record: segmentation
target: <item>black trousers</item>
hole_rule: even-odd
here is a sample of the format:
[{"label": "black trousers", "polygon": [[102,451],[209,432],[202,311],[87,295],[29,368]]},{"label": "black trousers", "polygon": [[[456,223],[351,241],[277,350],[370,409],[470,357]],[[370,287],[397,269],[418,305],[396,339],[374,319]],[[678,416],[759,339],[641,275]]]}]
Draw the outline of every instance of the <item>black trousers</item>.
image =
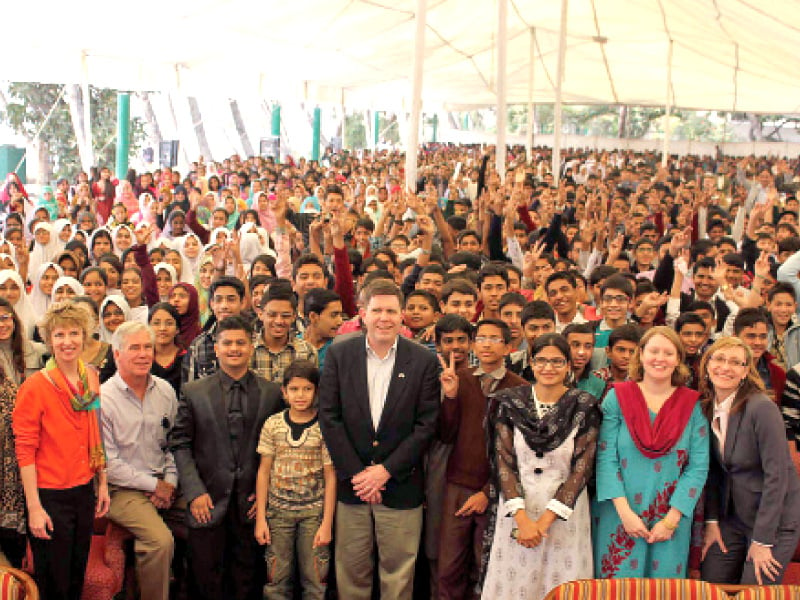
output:
[{"label": "black trousers", "polygon": [[224,520],[214,527],[188,528],[188,545],[193,584],[196,588],[193,592],[193,596],[208,600],[258,600],[262,599],[265,575],[264,548],[257,543],[254,536],[254,521],[241,519],[236,505],[234,492]]},{"label": "black trousers", "polygon": [[[753,563],[745,560],[752,540],[752,532],[736,516],[719,519],[719,524],[723,541],[728,551],[724,554],[716,543],[709,550],[701,566],[701,578],[711,583],[753,585],[757,584]],[[782,566],[776,580],[770,580],[768,576],[762,574],[762,581],[765,585],[781,583],[786,569],[790,562],[800,539],[800,529],[779,529],[772,551],[773,556]]]},{"label": "black trousers", "polygon": [[49,600],[80,600],[90,548],[95,510],[95,495],[92,481],[86,484],[68,489],[39,489],[40,502],[52,521],[53,527],[49,540],[29,536],[34,561],[35,577],[42,598]]}]

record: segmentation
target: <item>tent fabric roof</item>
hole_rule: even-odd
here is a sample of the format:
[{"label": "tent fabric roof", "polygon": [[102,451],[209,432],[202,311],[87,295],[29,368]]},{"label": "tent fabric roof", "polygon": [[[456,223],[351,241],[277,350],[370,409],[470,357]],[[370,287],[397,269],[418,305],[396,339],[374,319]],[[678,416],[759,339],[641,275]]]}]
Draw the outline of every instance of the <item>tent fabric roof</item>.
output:
[{"label": "tent fabric roof", "polygon": [[[84,82],[120,89],[161,91],[176,90],[188,95],[258,96],[273,99],[298,99],[388,109],[409,108],[415,0],[142,0],[135,2],[28,0],[6,8],[7,23],[28,23],[31,27],[6,27],[4,45],[18,54],[7,53],[0,76],[9,81]],[[570,0],[563,96],[565,103],[663,105],[666,99],[668,42],[673,40],[671,93],[674,107],[778,113],[800,112],[800,1],[791,0]],[[428,0],[423,95],[424,106],[460,108],[495,105],[497,0]],[[525,103],[528,99],[532,28],[535,32],[534,102],[553,102],[560,20],[560,2],[508,0],[508,103]],[[34,25],[31,14],[41,17]]]}]

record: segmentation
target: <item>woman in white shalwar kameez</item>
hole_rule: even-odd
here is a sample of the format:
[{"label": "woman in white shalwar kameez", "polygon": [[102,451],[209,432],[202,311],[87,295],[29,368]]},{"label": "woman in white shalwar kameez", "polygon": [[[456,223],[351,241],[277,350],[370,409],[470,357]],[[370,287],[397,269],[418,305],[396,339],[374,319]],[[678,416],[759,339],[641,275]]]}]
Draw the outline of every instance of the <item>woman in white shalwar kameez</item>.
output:
[{"label": "woman in white shalwar kameez", "polygon": [[531,363],[536,381],[533,385],[507,389],[492,395],[487,419],[491,480],[489,522],[485,535],[481,577],[483,598],[489,600],[540,600],[554,587],[566,581],[592,577],[591,528],[588,498],[585,487],[592,473],[601,416],[596,399],[588,393],[567,385],[570,370],[569,347],[564,338],[556,333],[537,338],[532,351]]}]

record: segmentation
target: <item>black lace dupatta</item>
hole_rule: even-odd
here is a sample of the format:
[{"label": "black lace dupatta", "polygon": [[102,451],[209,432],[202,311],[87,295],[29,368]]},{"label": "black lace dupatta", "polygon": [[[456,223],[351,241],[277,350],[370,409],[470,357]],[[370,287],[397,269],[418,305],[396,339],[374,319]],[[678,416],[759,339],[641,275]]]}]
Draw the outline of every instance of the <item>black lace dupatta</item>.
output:
[{"label": "black lace dupatta", "polygon": [[[484,536],[478,591],[482,586],[485,578],[497,517],[498,504],[501,488],[498,449],[500,430],[519,431],[527,444],[534,452],[548,453],[561,446],[576,428],[576,440],[583,439],[592,447],[586,451],[573,455],[571,468],[573,472],[580,470],[579,482],[570,495],[575,501],[593,472],[596,442],[602,417],[597,400],[590,393],[574,388],[567,390],[554,407],[540,418],[535,407],[532,386],[526,385],[502,390],[490,396],[485,426],[490,474],[488,522]],[[523,496],[523,491],[519,484],[516,492]]]}]

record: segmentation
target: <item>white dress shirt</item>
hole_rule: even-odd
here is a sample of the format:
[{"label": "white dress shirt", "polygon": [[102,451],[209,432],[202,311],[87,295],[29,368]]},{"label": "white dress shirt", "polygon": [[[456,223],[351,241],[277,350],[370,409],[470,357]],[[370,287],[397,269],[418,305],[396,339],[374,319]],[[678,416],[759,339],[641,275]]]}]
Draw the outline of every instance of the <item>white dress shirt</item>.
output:
[{"label": "white dress shirt", "polygon": [[367,375],[370,411],[374,429],[377,431],[391,380],[395,362],[398,342],[396,338],[385,358],[380,358],[370,346],[368,336],[366,336]]},{"label": "white dress shirt", "polygon": [[730,415],[730,411],[738,389],[724,400],[714,405],[714,413],[712,421],[712,429],[720,445],[720,455],[724,457],[724,450],[728,424]]}]

